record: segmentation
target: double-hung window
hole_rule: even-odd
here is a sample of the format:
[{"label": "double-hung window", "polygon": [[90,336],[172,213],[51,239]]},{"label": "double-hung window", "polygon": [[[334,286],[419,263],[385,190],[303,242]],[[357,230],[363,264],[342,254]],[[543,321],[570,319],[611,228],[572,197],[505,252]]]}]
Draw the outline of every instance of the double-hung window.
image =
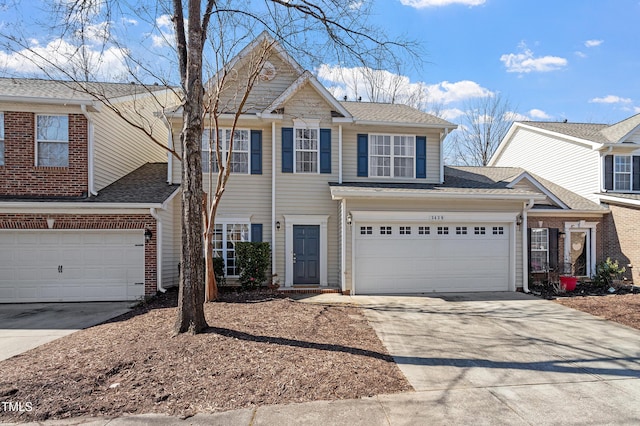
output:
[{"label": "double-hung window", "polygon": [[36,115],[36,137],[37,159],[37,166],[62,167],[68,167],[69,163],[69,120],[67,115]]},{"label": "double-hung window", "polygon": [[614,190],[619,191],[631,191],[632,173],[632,160],[631,156],[614,156]]},{"label": "double-hung window", "polygon": [[531,257],[530,261],[531,267],[531,272],[545,272],[548,270],[549,260],[549,233],[547,228],[531,228],[531,235],[530,247]]},{"label": "double-hung window", "polygon": [[4,118],[4,113],[0,111],[0,166],[6,165],[5,164],[5,139]]},{"label": "double-hung window", "polygon": [[239,271],[236,264],[235,245],[238,242],[246,242],[250,241],[250,225],[247,223],[220,223],[215,224],[213,242],[214,256],[221,257],[224,261],[226,277],[235,277],[239,276]]},{"label": "double-hung window", "polygon": [[[203,172],[209,172],[210,168],[213,173],[218,172],[218,166],[216,158],[216,144],[220,143],[221,149],[221,157],[223,161],[227,160],[231,143],[232,129],[220,129],[218,133],[219,137],[217,139],[212,133],[212,129],[203,129],[201,150],[202,154],[202,164]],[[231,151],[230,172],[240,174],[248,174],[250,169],[249,163],[250,159],[249,151],[250,147],[249,130],[241,129],[236,129],[233,133],[233,148]]]},{"label": "double-hung window", "polygon": [[295,169],[296,173],[318,173],[319,145],[319,128],[295,128]]},{"label": "double-hung window", "polygon": [[370,177],[390,177],[411,178],[415,178],[415,137],[403,135],[370,135],[369,158]]}]

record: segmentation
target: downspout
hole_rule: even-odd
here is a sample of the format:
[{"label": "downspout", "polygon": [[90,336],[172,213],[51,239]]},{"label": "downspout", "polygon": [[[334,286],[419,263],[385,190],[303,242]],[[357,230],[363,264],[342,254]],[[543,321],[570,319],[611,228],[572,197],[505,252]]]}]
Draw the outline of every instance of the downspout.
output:
[{"label": "downspout", "polygon": [[168,149],[167,156],[168,154],[167,173],[167,183],[171,184],[173,183],[172,179],[173,155],[170,150],[174,150],[173,137],[172,127],[171,124],[163,114],[162,120],[168,130],[168,134],[167,145]]},{"label": "downspout", "polygon": [[441,136],[440,143],[440,183],[443,184],[444,182],[444,141],[448,135],[449,133],[449,128],[445,128],[444,131],[443,136]]},{"label": "downspout", "polygon": [[605,152],[601,152],[600,165],[599,170],[600,192],[603,193],[607,192],[604,181],[605,180],[604,171],[605,163],[604,165],[605,157],[609,154],[610,154],[613,148],[612,146],[609,146]]},{"label": "downspout", "polygon": [[522,263],[523,293],[530,293],[528,285],[528,232],[527,234],[528,226],[528,218],[527,214],[530,209],[534,206],[535,201],[531,198],[528,203],[524,203],[523,207],[521,228],[522,234]]},{"label": "downspout", "polygon": [[339,168],[338,183],[342,185],[343,179],[343,151],[342,153],[343,147],[342,149],[343,143],[342,126],[341,123],[338,127],[338,138],[339,162],[338,166]]},{"label": "downspout", "polygon": [[276,122],[272,120],[272,138],[271,142],[272,146],[272,161],[271,174],[272,172],[271,183],[272,187],[271,190],[271,254],[272,252],[271,267],[272,275],[276,273],[276,201]]},{"label": "downspout", "polygon": [[340,262],[341,274],[341,286],[342,294],[346,294],[346,247],[347,225],[346,221],[347,211],[347,201],[344,197],[340,202],[341,202],[341,242],[341,258]]},{"label": "downspout", "polygon": [[95,191],[94,178],[94,134],[95,136],[94,127],[94,122],[91,116],[87,110],[85,104],[80,105],[81,111],[87,120],[88,124],[88,189],[87,187],[89,196],[98,196],[97,192]]},{"label": "downspout", "polygon": [[164,293],[168,290],[162,286],[162,238],[163,236],[161,219],[157,212],[156,208],[150,208],[150,214],[156,221],[156,262],[156,272],[157,288],[160,292]]}]

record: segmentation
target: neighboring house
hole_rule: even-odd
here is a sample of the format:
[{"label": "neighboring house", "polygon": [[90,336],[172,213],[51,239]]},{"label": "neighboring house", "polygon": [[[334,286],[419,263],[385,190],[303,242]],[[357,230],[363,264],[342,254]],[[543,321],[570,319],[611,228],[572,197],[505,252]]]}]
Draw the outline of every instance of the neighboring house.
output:
[{"label": "neighboring house", "polygon": [[[640,113],[613,125],[601,124],[541,122],[515,122],[489,162],[493,166],[517,166],[522,167],[579,195],[600,204],[611,212],[604,216],[602,229],[597,232],[603,233],[603,249],[601,258],[608,257],[617,260],[624,266],[630,264],[634,267],[632,275],[628,269],[627,275],[640,282],[640,245],[637,235],[637,224],[640,219]],[[571,242],[574,243],[573,232],[577,233],[575,239],[576,245],[582,239],[581,232],[586,232],[590,223],[584,222],[565,227],[565,232],[572,232]],[[586,275],[594,273],[592,268]]]},{"label": "neighboring house", "polygon": [[[235,263],[235,243],[241,241],[269,241],[272,246],[272,270],[283,290],[335,289],[350,294],[464,291],[511,291],[528,288],[527,219],[547,229],[565,228],[560,223],[591,221],[599,225],[605,208],[518,169],[445,167],[443,163],[443,140],[456,125],[405,105],[358,102],[338,102],[310,72],[306,71],[276,44],[266,62],[263,76],[251,93],[246,112],[241,115],[235,137],[231,176],[216,216],[215,251],[225,260],[228,279],[238,275]],[[246,67],[263,42],[273,42],[264,34],[243,50],[231,64],[237,76],[247,75]],[[234,111],[232,107],[220,119],[220,142],[225,149]],[[178,109],[168,117],[172,123],[174,147],[180,151],[179,134],[182,127],[182,111]],[[555,253],[540,239],[536,260],[552,263]],[[180,184],[180,163],[170,159],[169,182]],[[203,138],[203,163],[209,168],[208,128]],[[219,104],[233,105],[231,94]],[[204,172],[205,189],[210,174]],[[599,236],[592,235],[597,250]]]},{"label": "neighboring house", "polygon": [[159,141],[168,141],[168,127],[154,115],[164,105],[176,102],[173,92],[157,86],[148,88],[132,84],[86,83],[84,87],[101,98],[101,102],[74,83],[29,79],[0,78],[0,303],[19,302],[131,300],[157,293],[156,289],[177,284],[178,254],[174,240],[178,232],[179,206],[178,185],[167,185],[166,149],[152,143],[142,131],[129,124],[104,103],[115,105],[131,121],[147,125]]}]

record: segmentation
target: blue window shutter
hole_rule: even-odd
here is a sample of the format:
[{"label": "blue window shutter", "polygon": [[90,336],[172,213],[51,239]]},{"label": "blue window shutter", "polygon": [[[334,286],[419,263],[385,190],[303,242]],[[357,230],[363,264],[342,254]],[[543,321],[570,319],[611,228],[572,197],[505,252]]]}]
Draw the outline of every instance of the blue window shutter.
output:
[{"label": "blue window shutter", "polygon": [[416,136],[416,178],[426,178],[426,136]]},{"label": "blue window shutter", "polygon": [[604,161],[604,185],[606,190],[613,190],[613,172],[614,160],[613,155],[606,155]]},{"label": "blue window shutter", "polygon": [[250,138],[251,148],[250,146],[251,158],[251,174],[262,174],[262,130],[251,130]]},{"label": "blue window shutter", "polygon": [[368,177],[368,134],[357,134],[357,176],[362,177]]},{"label": "blue window shutter", "polygon": [[320,156],[319,154],[320,162],[320,173],[331,173],[331,129],[320,129]]},{"label": "blue window shutter", "polygon": [[632,170],[633,174],[632,185],[632,190],[636,191],[640,191],[640,156],[633,156],[632,159]]},{"label": "blue window shutter", "polygon": [[263,240],[263,226],[262,224],[252,223],[251,226],[251,241],[254,242],[262,242]]},{"label": "blue window shutter", "polygon": [[293,173],[293,148],[294,144],[293,137],[293,128],[282,128],[282,173]]}]

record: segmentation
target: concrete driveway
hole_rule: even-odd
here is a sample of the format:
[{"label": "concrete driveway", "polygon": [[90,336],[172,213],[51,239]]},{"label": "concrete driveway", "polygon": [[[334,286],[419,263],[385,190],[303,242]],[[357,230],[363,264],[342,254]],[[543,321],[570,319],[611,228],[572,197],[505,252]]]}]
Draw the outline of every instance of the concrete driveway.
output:
[{"label": "concrete driveway", "polygon": [[78,302],[76,303],[40,303],[18,304],[0,304],[0,361],[4,360],[21,353],[84,328],[90,327],[130,311],[133,302]]},{"label": "concrete driveway", "polygon": [[390,424],[640,424],[640,331],[623,326],[544,300],[518,293],[480,293],[476,294],[444,294],[425,297],[385,296],[358,296],[335,298],[330,302],[345,301],[365,307],[365,315],[416,392],[375,397]]}]

